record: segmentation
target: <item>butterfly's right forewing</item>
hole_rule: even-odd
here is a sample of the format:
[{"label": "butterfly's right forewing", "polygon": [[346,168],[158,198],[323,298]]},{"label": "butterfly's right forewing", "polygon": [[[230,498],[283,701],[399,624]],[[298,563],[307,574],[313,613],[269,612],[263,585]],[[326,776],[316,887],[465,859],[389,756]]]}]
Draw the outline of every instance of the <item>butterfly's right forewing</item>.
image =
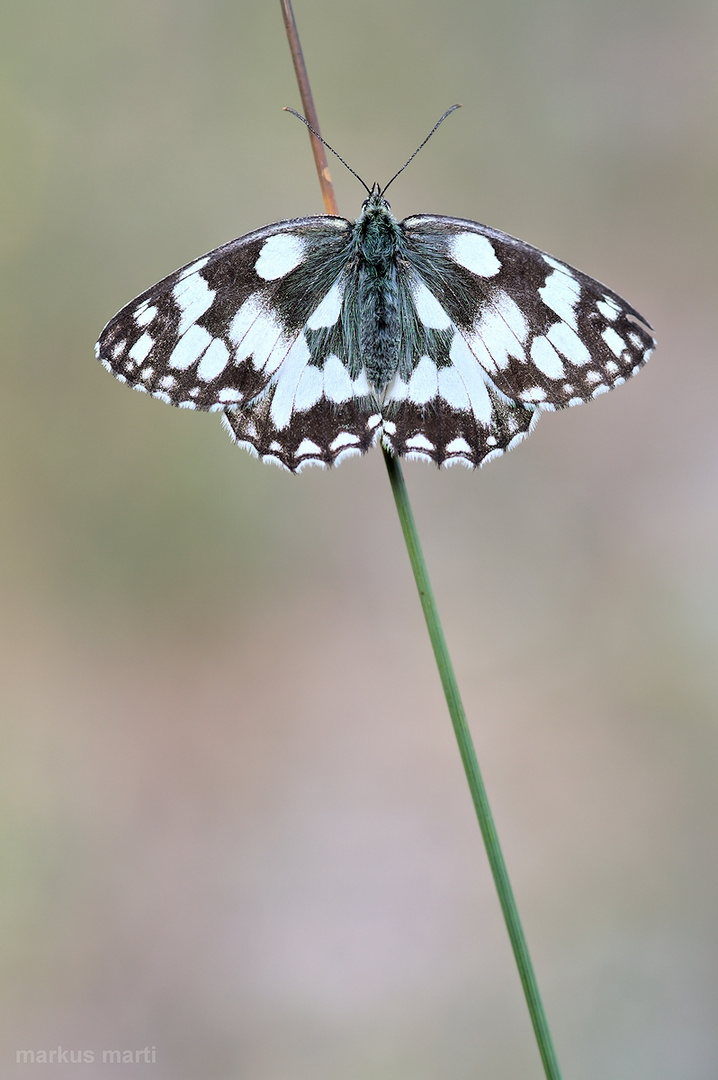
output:
[{"label": "butterfly's right forewing", "polygon": [[351,240],[351,223],[340,218],[316,217],[278,223],[230,242],[168,276],[121,310],[102,331],[97,348],[98,358],[119,380],[179,407],[214,411],[252,401],[264,392],[289,355],[311,315],[340,276],[347,261]]}]

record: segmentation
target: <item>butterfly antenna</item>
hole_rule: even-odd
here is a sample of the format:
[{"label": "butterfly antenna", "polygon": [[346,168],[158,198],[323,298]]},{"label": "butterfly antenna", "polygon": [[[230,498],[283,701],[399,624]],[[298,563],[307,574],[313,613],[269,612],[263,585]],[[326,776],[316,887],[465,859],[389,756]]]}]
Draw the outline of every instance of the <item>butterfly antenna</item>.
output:
[{"label": "butterfly antenna", "polygon": [[339,154],[314,128],[303,116],[291,107],[284,107],[282,111],[287,111],[299,119],[310,131],[345,167],[351,174],[355,176],[370,195],[371,190],[362,179],[347,163]]},{"label": "butterfly antenna", "polygon": [[429,140],[446,118],[453,112],[462,106],[459,104],[454,104],[439,119],[429,133],[405,163],[383,188],[381,194],[383,196],[388,188],[393,182],[407,167]]}]

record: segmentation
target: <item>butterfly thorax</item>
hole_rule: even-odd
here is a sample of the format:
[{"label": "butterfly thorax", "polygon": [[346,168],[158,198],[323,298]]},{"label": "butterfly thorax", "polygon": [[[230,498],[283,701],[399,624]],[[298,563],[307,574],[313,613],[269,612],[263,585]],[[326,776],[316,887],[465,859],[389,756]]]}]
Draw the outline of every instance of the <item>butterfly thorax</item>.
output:
[{"label": "butterfly thorax", "polygon": [[359,329],[359,348],[362,362],[369,382],[380,395],[393,377],[399,364],[401,341],[400,298],[397,276],[397,263],[403,244],[401,229],[376,183],[355,224],[356,263]]}]

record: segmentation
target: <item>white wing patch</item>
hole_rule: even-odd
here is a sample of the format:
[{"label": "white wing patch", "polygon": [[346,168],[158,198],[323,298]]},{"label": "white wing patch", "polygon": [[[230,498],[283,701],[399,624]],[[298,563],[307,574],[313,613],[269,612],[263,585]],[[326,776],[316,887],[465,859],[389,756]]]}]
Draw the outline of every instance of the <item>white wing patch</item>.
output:
[{"label": "white wing patch", "polygon": [[182,370],[190,367],[204,352],[213,340],[212,335],[203,327],[195,323],[188,328],[170,355],[168,363],[171,368]]},{"label": "white wing patch", "polygon": [[420,405],[425,404],[438,394],[438,373],[436,363],[428,356],[422,356],[412,374],[408,386],[408,396],[411,401]]},{"label": "white wing patch", "polygon": [[298,266],[304,260],[305,244],[300,237],[293,233],[277,233],[265,241],[255,265],[255,273],[264,280],[274,280],[283,277]]},{"label": "white wing patch", "polygon": [[144,327],[150,325],[154,320],[158,312],[157,307],[151,306],[147,307],[143,306],[137,311],[135,322],[136,320],[137,325]]},{"label": "white wing patch", "polygon": [[435,451],[435,445],[423,434],[420,433],[406,440],[406,446],[411,450],[420,450]]},{"label": "white wing patch", "polygon": [[453,339],[449,355],[466,389],[472,412],[477,421],[486,426],[490,426],[492,417],[492,406],[487,387],[487,375],[483,368],[476,362],[476,358],[460,334],[456,333]]},{"label": "white wing patch", "polygon": [[[607,297],[602,300],[597,301],[596,307],[601,315],[608,320],[612,322],[620,315],[620,309],[611,299]],[[640,338],[635,344],[640,345]]]},{"label": "white wing patch", "polygon": [[546,261],[555,268],[546,280],[544,287],[538,290],[543,302],[564,321],[575,330],[577,329],[577,305],[581,292],[581,287],[578,281],[562,267],[553,260],[547,258]]},{"label": "white wing patch", "polygon": [[306,325],[310,329],[316,329],[334,326],[339,318],[341,312],[344,290],[343,284],[337,280],[319,305],[311,315]]},{"label": "white wing patch", "polygon": [[626,343],[612,327],[607,327],[602,333],[602,338],[617,358],[621,357],[626,348]]},{"label": "white wing patch", "polygon": [[556,380],[563,379],[565,375],[565,369],[562,361],[555,349],[547,337],[539,336],[533,342],[531,348],[531,359],[538,369],[549,378]]},{"label": "white wing patch", "polygon": [[466,411],[471,409],[471,404],[465,383],[456,366],[439,368],[438,375],[438,395],[445,400],[451,408]]},{"label": "white wing patch", "polygon": [[433,294],[427,287],[421,279],[417,277],[411,282],[411,291],[417,315],[425,327],[437,329],[446,329],[452,326],[452,321],[447,313]]},{"label": "white wing patch", "polygon": [[138,364],[142,364],[150,352],[154,345],[154,340],[149,334],[144,333],[137,341],[127,354],[129,358]]},{"label": "white wing patch", "polygon": [[173,289],[173,298],[182,312],[177,332],[181,335],[195,323],[211,306],[215,297],[215,293],[200,274],[196,273],[180,279]]},{"label": "white wing patch", "polygon": [[221,339],[214,338],[201,359],[197,372],[198,378],[208,382],[218,377],[225,369],[230,358],[229,350]]},{"label": "white wing patch", "polygon": [[336,405],[350,400],[354,392],[352,379],[346,367],[335,354],[330,354],[324,362],[324,383],[325,393],[328,399]]},{"label": "white wing patch", "polygon": [[287,427],[291,419],[300,380],[310,358],[310,351],[303,335],[300,335],[288,351],[285,357],[274,383],[275,387],[270,413],[270,417],[276,429],[280,431]]},{"label": "white wing patch", "polygon": [[476,275],[483,277],[494,277],[501,269],[501,264],[488,237],[472,232],[462,232],[451,239],[449,249],[454,260]]},{"label": "white wing patch", "polygon": [[489,370],[503,369],[507,367],[512,357],[518,360],[524,359],[525,353],[523,345],[528,329],[527,323],[515,302],[504,291],[499,291],[491,304],[481,314],[467,340],[469,347],[481,354],[484,349],[490,358]]},{"label": "white wing patch", "polygon": [[251,358],[253,367],[258,371],[274,372],[282,362],[288,351],[291,343],[284,333],[282,325],[272,312],[263,305],[259,296],[252,294],[240,308],[229,326],[228,335],[231,341],[236,347],[235,360],[240,361]]},{"label": "white wing patch", "polygon": [[[305,438],[299,445],[295,453],[298,458],[309,456],[321,456],[321,448],[316,443],[309,439]],[[282,449],[280,445],[278,449]]]},{"label": "white wing patch", "polygon": [[305,412],[318,402],[324,393],[324,378],[322,370],[315,365],[307,364],[299,380],[294,400],[293,407],[296,411]]},{"label": "white wing patch", "polygon": [[589,350],[573,328],[563,321],[552,325],[547,332],[546,336],[553,346],[575,366],[581,367],[589,363],[591,359]]}]

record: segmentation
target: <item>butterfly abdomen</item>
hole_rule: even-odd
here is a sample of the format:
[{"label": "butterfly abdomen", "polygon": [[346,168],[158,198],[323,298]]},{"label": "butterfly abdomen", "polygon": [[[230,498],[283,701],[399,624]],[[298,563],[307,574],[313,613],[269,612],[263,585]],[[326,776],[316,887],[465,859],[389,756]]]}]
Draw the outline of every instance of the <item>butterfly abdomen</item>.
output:
[{"label": "butterfly abdomen", "polygon": [[370,383],[378,393],[382,393],[395,374],[399,363],[401,328],[397,263],[402,239],[398,225],[385,201],[377,197],[368,199],[363,213],[357,223],[358,240],[359,343],[362,363]]}]

